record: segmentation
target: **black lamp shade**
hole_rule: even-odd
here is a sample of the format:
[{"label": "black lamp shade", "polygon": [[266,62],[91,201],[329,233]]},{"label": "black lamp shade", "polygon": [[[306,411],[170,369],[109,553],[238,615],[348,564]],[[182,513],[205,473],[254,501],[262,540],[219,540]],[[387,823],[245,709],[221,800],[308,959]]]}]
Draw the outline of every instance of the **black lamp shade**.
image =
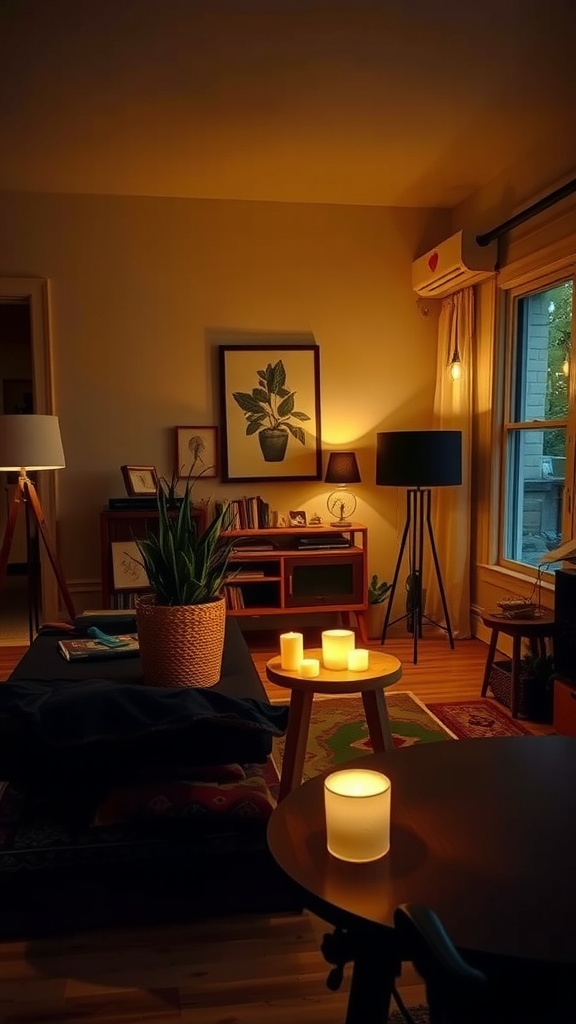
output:
[{"label": "black lamp shade", "polygon": [[462,481],[462,431],[444,430],[429,430],[427,431],[390,431],[377,434],[376,484],[388,486],[427,488],[441,486],[460,485]]},{"label": "black lamp shade", "polygon": [[330,453],[328,460],[324,482],[335,484],[348,484],[361,482],[361,478],[356,458],[355,452],[351,451],[336,451]]}]

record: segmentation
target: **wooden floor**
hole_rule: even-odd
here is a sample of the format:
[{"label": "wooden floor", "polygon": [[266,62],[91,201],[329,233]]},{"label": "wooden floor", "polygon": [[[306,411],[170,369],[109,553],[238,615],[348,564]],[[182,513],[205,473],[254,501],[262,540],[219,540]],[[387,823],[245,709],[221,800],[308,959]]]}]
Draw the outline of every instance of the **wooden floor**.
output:
[{"label": "wooden floor", "polygon": [[[247,915],[176,926],[77,934],[64,938],[23,943],[0,943],[0,1024],[120,1024],[186,1022],[193,1024],[338,1024],[344,1021],[349,971],[341,990],[333,994],[325,985],[328,969],[318,949],[323,933],[330,929],[311,914],[295,915]],[[419,643],[419,665],[412,665],[412,643],[410,639],[388,640],[385,649],[403,662],[403,679],[391,689],[409,689],[425,702],[479,698],[487,646],[477,640],[457,641],[453,652],[444,638],[430,638]],[[264,676],[265,662],[276,653],[270,635],[249,638],[255,663]],[[421,1001],[422,991],[411,969],[404,970],[399,990],[409,1004]],[[5,679],[26,649],[0,648],[0,679]],[[306,638],[307,647],[317,646],[313,637]],[[277,698],[279,690],[267,684]],[[550,730],[533,726],[535,732]]]}]

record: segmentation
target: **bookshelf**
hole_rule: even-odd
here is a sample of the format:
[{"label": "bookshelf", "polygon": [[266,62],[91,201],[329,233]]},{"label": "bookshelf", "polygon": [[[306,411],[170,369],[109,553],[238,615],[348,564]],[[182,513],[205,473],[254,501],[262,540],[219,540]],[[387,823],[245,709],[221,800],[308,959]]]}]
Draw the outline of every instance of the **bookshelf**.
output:
[{"label": "bookshelf", "polygon": [[[149,509],[107,509],[100,512],[101,574],[102,608],[124,608],[133,607],[135,594],[146,592],[148,586],[140,584],[138,576],[134,576],[134,587],[127,578],[119,582],[117,571],[115,575],[115,555],[118,551],[119,542],[123,542],[126,552],[130,552],[135,538],[143,538],[149,531],[153,530],[158,520],[158,511],[154,508]],[[205,514],[203,509],[193,509],[193,514],[198,519],[199,529],[204,530]],[[124,554],[124,546],[120,551]]]},{"label": "bookshelf", "polygon": [[349,623],[352,611],[356,616],[362,642],[367,642],[367,527],[355,523],[344,529],[305,527],[242,529],[225,531],[224,536],[233,540],[234,545],[230,563],[233,575],[225,587],[228,614],[240,617],[281,615],[296,610],[303,612],[341,612]]}]

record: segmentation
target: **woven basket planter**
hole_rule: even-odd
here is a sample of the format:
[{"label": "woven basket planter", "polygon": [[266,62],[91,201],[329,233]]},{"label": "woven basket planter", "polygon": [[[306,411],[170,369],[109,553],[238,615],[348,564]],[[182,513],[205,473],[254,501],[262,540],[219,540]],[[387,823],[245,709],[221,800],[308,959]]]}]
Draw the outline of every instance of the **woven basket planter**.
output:
[{"label": "woven basket planter", "polygon": [[211,687],[220,679],[224,640],[226,613],[224,598],[200,605],[172,606],[158,606],[154,595],[144,595],[136,602],[137,631],[145,685],[165,687]]},{"label": "woven basket planter", "polygon": [[[535,684],[533,679],[521,670],[518,688],[518,715],[531,721],[544,722],[552,722],[552,692],[551,687]],[[510,660],[494,661],[491,667],[489,678],[489,686],[495,699],[507,708],[511,710],[511,664]]]}]

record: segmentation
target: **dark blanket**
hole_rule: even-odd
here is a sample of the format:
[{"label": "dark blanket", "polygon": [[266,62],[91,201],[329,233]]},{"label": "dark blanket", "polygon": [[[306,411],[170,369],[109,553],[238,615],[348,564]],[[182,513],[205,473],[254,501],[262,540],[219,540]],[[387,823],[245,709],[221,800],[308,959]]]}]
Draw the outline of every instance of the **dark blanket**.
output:
[{"label": "dark blanket", "polygon": [[271,751],[273,738],[285,734],[289,709],[252,699],[236,699],[206,688],[153,688],[98,679],[45,684],[33,680],[7,683],[0,687],[0,778],[14,782],[29,795],[60,796],[67,805],[75,800],[92,805],[115,786],[155,779],[183,777],[196,765],[265,762]]}]

